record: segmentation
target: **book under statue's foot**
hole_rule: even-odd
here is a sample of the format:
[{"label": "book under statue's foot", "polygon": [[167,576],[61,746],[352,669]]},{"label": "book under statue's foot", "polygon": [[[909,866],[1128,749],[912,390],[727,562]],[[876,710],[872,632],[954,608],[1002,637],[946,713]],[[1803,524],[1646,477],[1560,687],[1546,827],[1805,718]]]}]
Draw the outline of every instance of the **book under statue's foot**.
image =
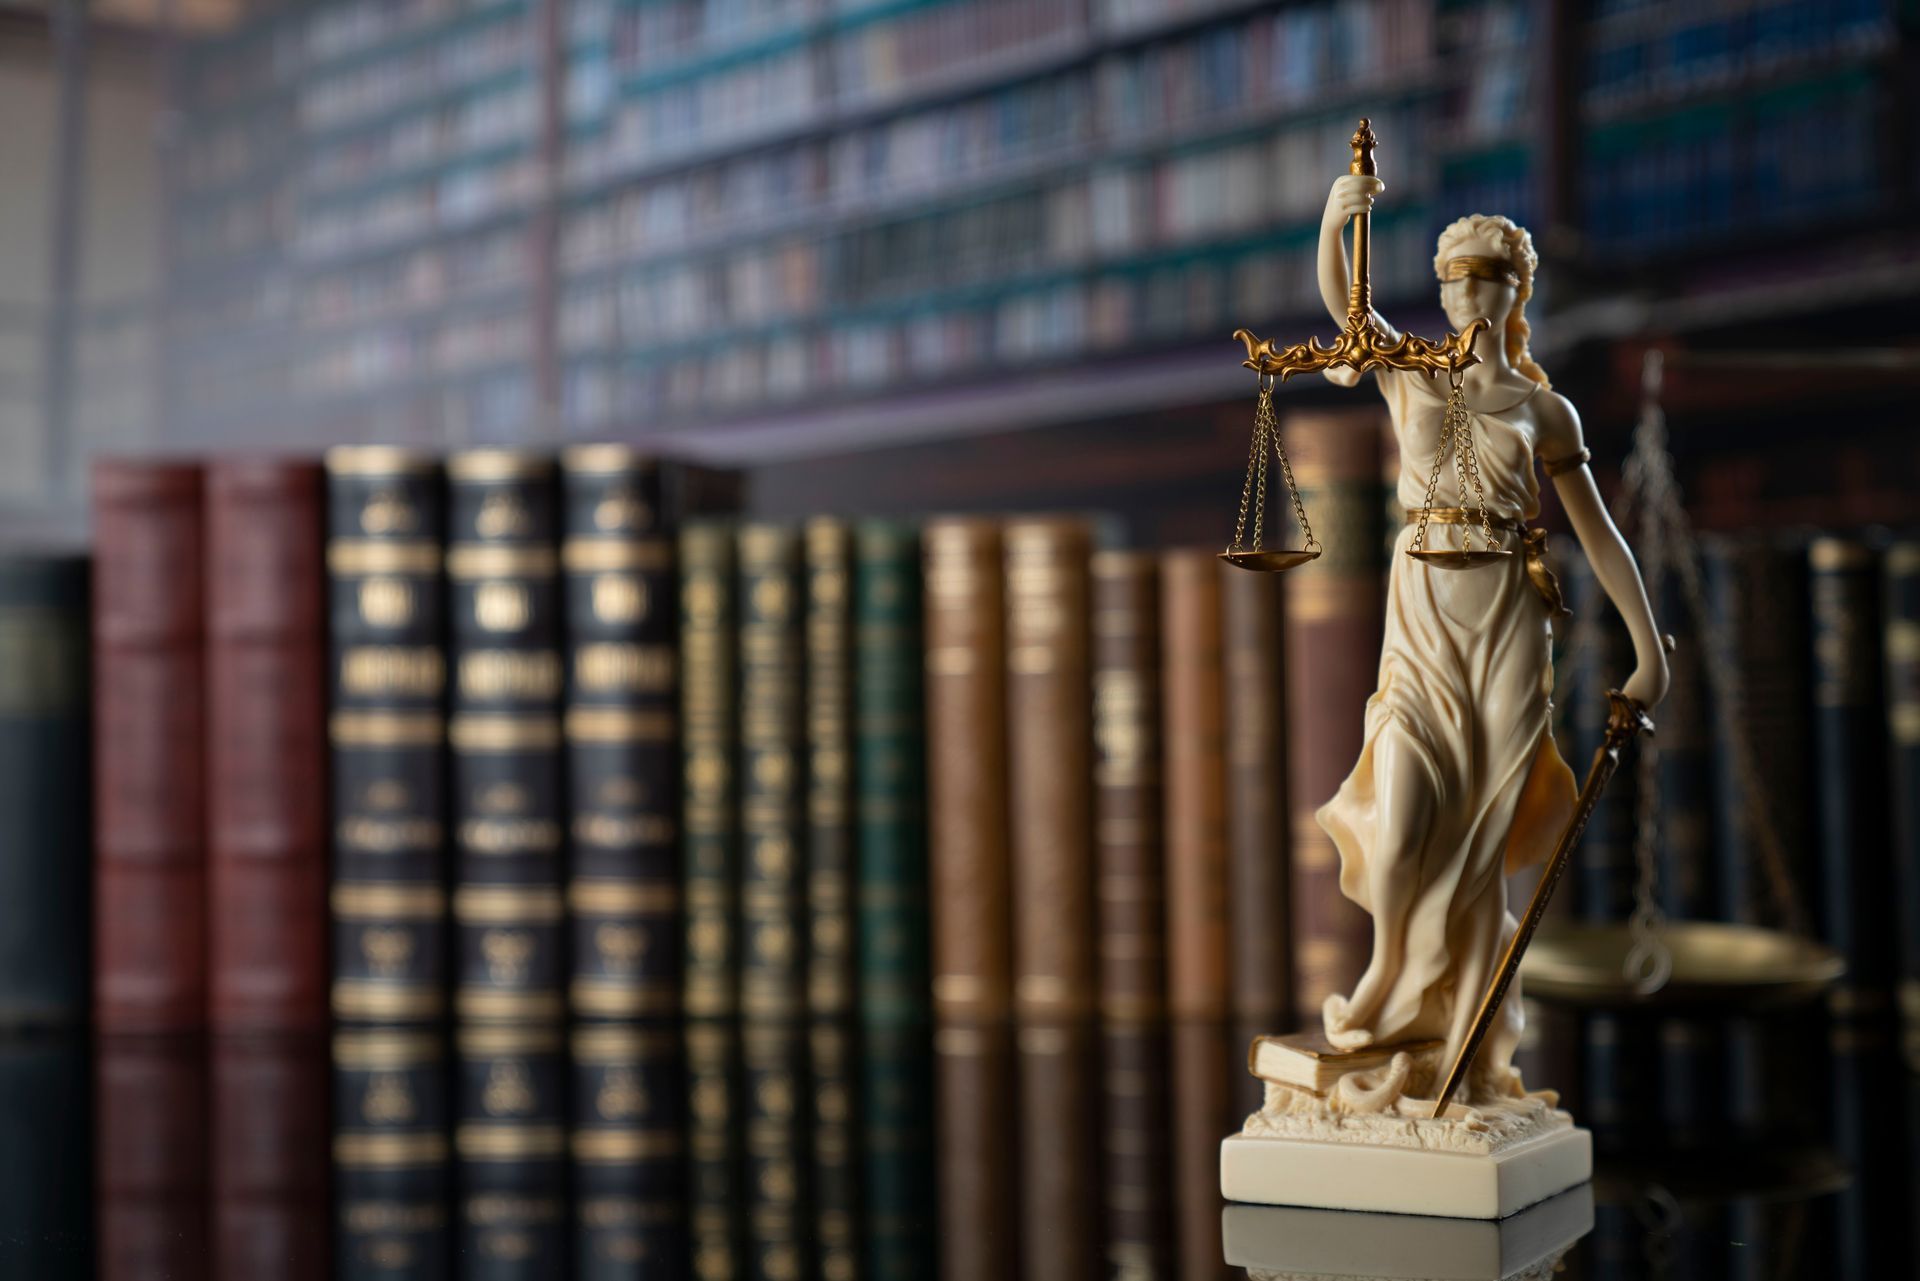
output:
[{"label": "book under statue's foot", "polygon": [[[1350,170],[1332,185],[1317,255],[1322,297],[1344,328],[1333,344],[1277,345],[1237,331],[1259,380],[1252,455],[1227,562],[1245,570],[1314,573],[1319,551],[1270,404],[1275,382],[1316,371],[1345,386],[1374,370],[1400,445],[1399,503],[1408,513],[1390,576],[1378,688],[1367,703],[1360,759],[1316,817],[1338,851],[1341,892],[1373,919],[1367,966],[1348,993],[1327,997],[1319,1032],[1255,1039],[1248,1068],[1265,1083],[1264,1104],[1221,1149],[1221,1190],[1231,1201],[1500,1220],[1591,1177],[1591,1139],[1547,1091],[1529,1091],[1510,1062],[1523,1028],[1518,965],[1598,797],[1668,687],[1666,655],[1635,560],[1599,499],[1577,415],[1530,356],[1524,308],[1539,264],[1529,234],[1504,216],[1471,214],[1442,231],[1435,260],[1442,306],[1455,331],[1438,340],[1398,333],[1374,312],[1368,272],[1370,211],[1378,193],[1373,132],[1365,119],[1353,137]],[[1605,738],[1579,790],[1550,733],[1552,624],[1567,614],[1545,558],[1536,463],[1553,482],[1574,532],[1635,643],[1638,668],[1610,699]],[[1260,547],[1269,453],[1290,496],[1299,545],[1279,552]],[[1540,864],[1542,874],[1521,918],[1509,913],[1506,876]],[[1342,238],[1353,224],[1351,281]]]}]

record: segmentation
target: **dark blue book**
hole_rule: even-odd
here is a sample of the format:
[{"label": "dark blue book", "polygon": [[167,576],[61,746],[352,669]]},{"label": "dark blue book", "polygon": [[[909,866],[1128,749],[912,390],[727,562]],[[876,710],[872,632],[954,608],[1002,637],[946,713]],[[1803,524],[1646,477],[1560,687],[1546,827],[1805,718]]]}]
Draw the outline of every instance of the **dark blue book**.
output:
[{"label": "dark blue book", "polygon": [[1887,728],[1881,681],[1880,571],[1877,554],[1865,543],[1852,538],[1822,537],[1809,547],[1815,803],[1821,883],[1821,933],[1847,962],[1847,974],[1829,996],[1830,1007],[1840,1018],[1881,1023],[1892,1019],[1898,959],[1895,867],[1891,849]]},{"label": "dark blue book", "polygon": [[556,1025],[463,1026],[456,1036],[454,1153],[458,1212],[456,1237],[461,1277],[474,1281],[532,1281],[565,1274],[568,1265],[567,1056],[562,1030]]},{"label": "dark blue book", "polygon": [[581,1024],[571,1034],[574,1276],[585,1281],[618,1281],[638,1275],[678,1276],[688,1274],[684,1115],[686,1100],[681,1030],[677,1024]]},{"label": "dark blue book", "polygon": [[1920,541],[1899,541],[1887,548],[1883,562],[1883,605],[1882,638],[1892,800],[1890,845],[1894,862],[1892,882],[1897,902],[1899,993],[1904,1058],[1909,1071],[1920,1081]]},{"label": "dark blue book", "polygon": [[11,554],[0,558],[0,922],[0,1027],[52,1027],[85,1023],[89,991],[90,778],[89,567],[85,556]]}]

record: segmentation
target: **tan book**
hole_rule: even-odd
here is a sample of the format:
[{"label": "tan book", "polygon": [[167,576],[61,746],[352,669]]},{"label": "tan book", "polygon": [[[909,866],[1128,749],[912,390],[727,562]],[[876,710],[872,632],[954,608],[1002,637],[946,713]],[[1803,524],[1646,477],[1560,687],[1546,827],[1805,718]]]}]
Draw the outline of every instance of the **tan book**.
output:
[{"label": "tan book", "polygon": [[1343,1051],[1328,1044],[1323,1033],[1317,1030],[1278,1036],[1256,1036],[1248,1051],[1248,1071],[1261,1081],[1294,1086],[1322,1094],[1332,1089],[1343,1076],[1356,1071],[1367,1071],[1386,1066],[1397,1053],[1420,1053],[1442,1045],[1438,1040],[1404,1042]]}]

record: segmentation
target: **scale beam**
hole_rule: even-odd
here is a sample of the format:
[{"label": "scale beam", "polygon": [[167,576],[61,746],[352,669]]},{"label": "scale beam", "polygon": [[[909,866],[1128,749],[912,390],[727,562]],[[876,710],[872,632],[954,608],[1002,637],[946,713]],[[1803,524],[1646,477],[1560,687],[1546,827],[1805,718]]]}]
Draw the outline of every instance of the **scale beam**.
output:
[{"label": "scale beam", "polygon": [[[1476,338],[1489,327],[1485,320],[1475,320],[1461,333],[1434,340],[1408,334],[1390,341],[1374,319],[1370,278],[1370,213],[1363,211],[1353,217],[1352,281],[1347,317],[1340,336],[1330,345],[1323,346],[1315,339],[1282,347],[1240,328],[1233,335],[1248,351],[1244,366],[1282,381],[1299,374],[1341,367],[1361,373],[1380,368],[1424,372],[1430,376],[1446,372],[1452,379],[1480,360],[1473,350]],[[1371,177],[1377,175],[1373,154],[1377,141],[1369,120],[1363,117],[1349,142],[1353,150],[1350,174]]]}]

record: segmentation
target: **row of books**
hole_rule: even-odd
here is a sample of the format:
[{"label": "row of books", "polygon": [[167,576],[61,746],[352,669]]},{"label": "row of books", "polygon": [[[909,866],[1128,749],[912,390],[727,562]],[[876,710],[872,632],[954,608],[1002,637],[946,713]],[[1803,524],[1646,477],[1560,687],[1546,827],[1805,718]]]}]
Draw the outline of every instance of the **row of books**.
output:
[{"label": "row of books", "polygon": [[1689,109],[1645,121],[1604,126],[1589,132],[1580,174],[1583,222],[1596,246],[1608,251],[1662,249],[1743,231],[1755,233],[1816,218],[1857,216],[1877,210],[1895,188],[1880,160],[1881,123],[1887,111],[1888,87],[1871,74],[1855,72],[1753,94],[1726,105]]},{"label": "row of books", "polygon": [[[693,347],[670,347],[637,359],[618,355],[570,354],[563,370],[563,418],[575,432],[601,432],[620,422],[680,420],[702,411],[739,410],[829,396],[845,397],[913,381],[974,376],[1166,342],[1213,338],[1252,317],[1319,314],[1320,301],[1312,242],[1278,246],[1252,236],[1262,247],[1178,252],[1161,259],[1076,272],[1063,280],[990,291],[911,313],[903,306],[878,307],[868,314],[799,322],[752,335],[758,358],[741,361],[735,334]],[[1374,283],[1382,298],[1409,298],[1431,285],[1431,239],[1422,219],[1382,219],[1374,222]],[[583,301],[567,322],[595,343],[612,341],[623,318],[618,294]]]},{"label": "row of books", "polygon": [[1596,4],[1589,23],[1581,97],[1583,113],[1595,120],[1724,88],[1883,51],[1893,43],[1898,5],[1884,0],[1687,0],[1683,3],[1648,4],[1641,0]]}]

